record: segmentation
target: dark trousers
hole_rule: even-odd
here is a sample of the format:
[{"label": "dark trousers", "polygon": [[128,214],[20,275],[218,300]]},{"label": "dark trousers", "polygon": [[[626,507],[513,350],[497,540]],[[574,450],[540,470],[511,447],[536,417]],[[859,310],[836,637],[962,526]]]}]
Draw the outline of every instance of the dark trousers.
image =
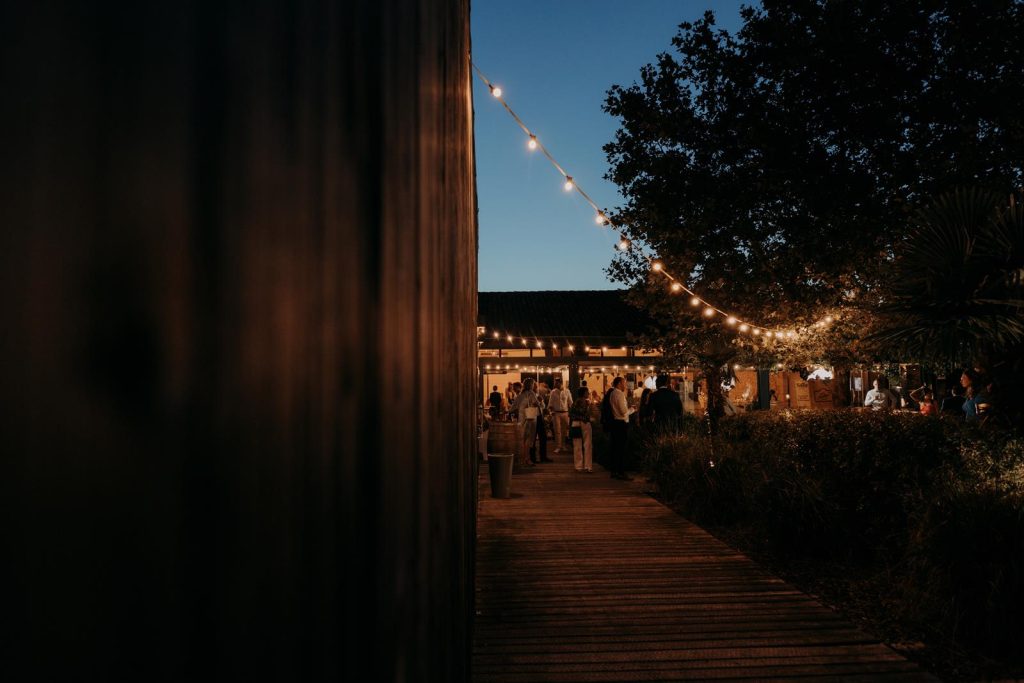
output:
[{"label": "dark trousers", "polygon": [[539,458],[537,454],[537,446],[535,441],[535,446],[530,448],[530,461],[537,462],[548,459],[547,452],[547,441],[545,421],[542,416],[537,419],[537,438],[539,442]]},{"label": "dark trousers", "polygon": [[611,425],[610,440],[609,468],[612,474],[625,474],[626,451],[627,447],[628,431],[628,423],[621,420],[613,420]]}]

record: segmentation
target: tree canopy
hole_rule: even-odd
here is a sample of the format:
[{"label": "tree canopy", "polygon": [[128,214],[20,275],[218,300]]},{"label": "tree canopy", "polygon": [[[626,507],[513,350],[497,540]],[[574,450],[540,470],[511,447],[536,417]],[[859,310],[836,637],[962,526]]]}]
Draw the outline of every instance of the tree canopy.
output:
[{"label": "tree canopy", "polygon": [[742,28],[734,35],[717,28],[711,11],[697,22],[681,24],[670,50],[642,69],[637,84],[611,87],[604,109],[620,120],[620,130],[605,148],[611,167],[608,177],[619,186],[627,201],[611,216],[638,248],[618,256],[608,269],[611,278],[632,285],[639,302],[677,328],[677,341],[703,354],[730,344],[731,332],[699,320],[681,298],[669,297],[663,279],[650,277],[643,253],[654,253],[701,294],[722,307],[762,324],[809,325],[835,306],[859,307],[829,340],[817,339],[819,352],[848,353],[863,315],[885,299],[879,287],[895,249],[911,230],[911,217],[929,198],[961,186],[980,187],[1005,197],[1024,181],[1024,2],[1009,0],[909,0],[898,2],[846,2],[830,0],[764,0],[759,7],[744,7]]}]

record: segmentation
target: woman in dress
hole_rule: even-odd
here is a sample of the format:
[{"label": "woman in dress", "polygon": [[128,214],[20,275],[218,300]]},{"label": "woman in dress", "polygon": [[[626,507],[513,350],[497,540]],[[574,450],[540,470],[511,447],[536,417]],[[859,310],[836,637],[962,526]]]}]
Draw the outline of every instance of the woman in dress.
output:
[{"label": "woman in dress", "polygon": [[535,464],[529,458],[529,454],[537,435],[537,426],[541,411],[541,402],[535,390],[535,379],[527,378],[523,384],[522,392],[517,395],[512,409],[518,414],[518,428],[520,443],[519,464],[523,466],[531,466]]},{"label": "woman in dress", "polygon": [[592,428],[591,421],[591,401],[586,387],[581,387],[577,393],[577,399],[569,409],[570,433],[572,437],[574,457],[574,467],[577,472],[592,472],[593,460]]}]

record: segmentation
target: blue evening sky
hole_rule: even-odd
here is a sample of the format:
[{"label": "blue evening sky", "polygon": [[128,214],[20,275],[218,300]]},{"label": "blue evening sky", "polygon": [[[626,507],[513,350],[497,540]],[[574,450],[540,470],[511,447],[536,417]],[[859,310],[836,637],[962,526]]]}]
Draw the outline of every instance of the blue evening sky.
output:
[{"label": "blue evening sky", "polygon": [[[628,85],[638,80],[640,68],[667,50],[680,22],[699,18],[707,8],[715,12],[718,26],[734,32],[740,25],[739,8],[752,0],[474,0],[471,7],[473,61],[490,80],[502,88],[504,98],[579,185],[602,207],[614,207],[622,201],[615,185],[602,178],[609,168],[602,147],[614,137],[618,122],[600,109],[607,90],[613,84]],[[479,287],[480,291],[610,289],[622,286],[608,280],[604,272],[613,254],[618,235],[595,224],[593,211],[577,193],[565,193],[561,177],[541,153],[528,151],[526,136],[474,73],[475,134],[479,212]]]}]

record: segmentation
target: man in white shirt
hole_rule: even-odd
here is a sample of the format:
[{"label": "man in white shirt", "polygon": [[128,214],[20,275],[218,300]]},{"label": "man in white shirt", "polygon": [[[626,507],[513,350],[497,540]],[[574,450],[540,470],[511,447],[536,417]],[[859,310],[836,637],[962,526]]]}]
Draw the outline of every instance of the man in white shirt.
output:
[{"label": "man in white shirt", "polygon": [[548,406],[552,419],[555,442],[554,453],[562,452],[568,432],[568,414],[572,404],[572,399],[568,390],[563,390],[561,379],[555,379],[554,388],[550,393]]},{"label": "man in white shirt", "polygon": [[888,388],[888,382],[880,379],[875,379],[873,383],[873,389],[868,391],[865,397],[864,406],[870,407],[874,410],[892,410],[898,406],[898,402],[893,394]]},{"label": "man in white shirt", "polygon": [[610,451],[609,466],[612,478],[627,480],[632,479],[626,474],[625,466],[628,432],[629,411],[625,394],[626,383],[624,377],[617,377],[613,380],[612,387],[609,393],[609,400],[612,416],[610,438]]}]

